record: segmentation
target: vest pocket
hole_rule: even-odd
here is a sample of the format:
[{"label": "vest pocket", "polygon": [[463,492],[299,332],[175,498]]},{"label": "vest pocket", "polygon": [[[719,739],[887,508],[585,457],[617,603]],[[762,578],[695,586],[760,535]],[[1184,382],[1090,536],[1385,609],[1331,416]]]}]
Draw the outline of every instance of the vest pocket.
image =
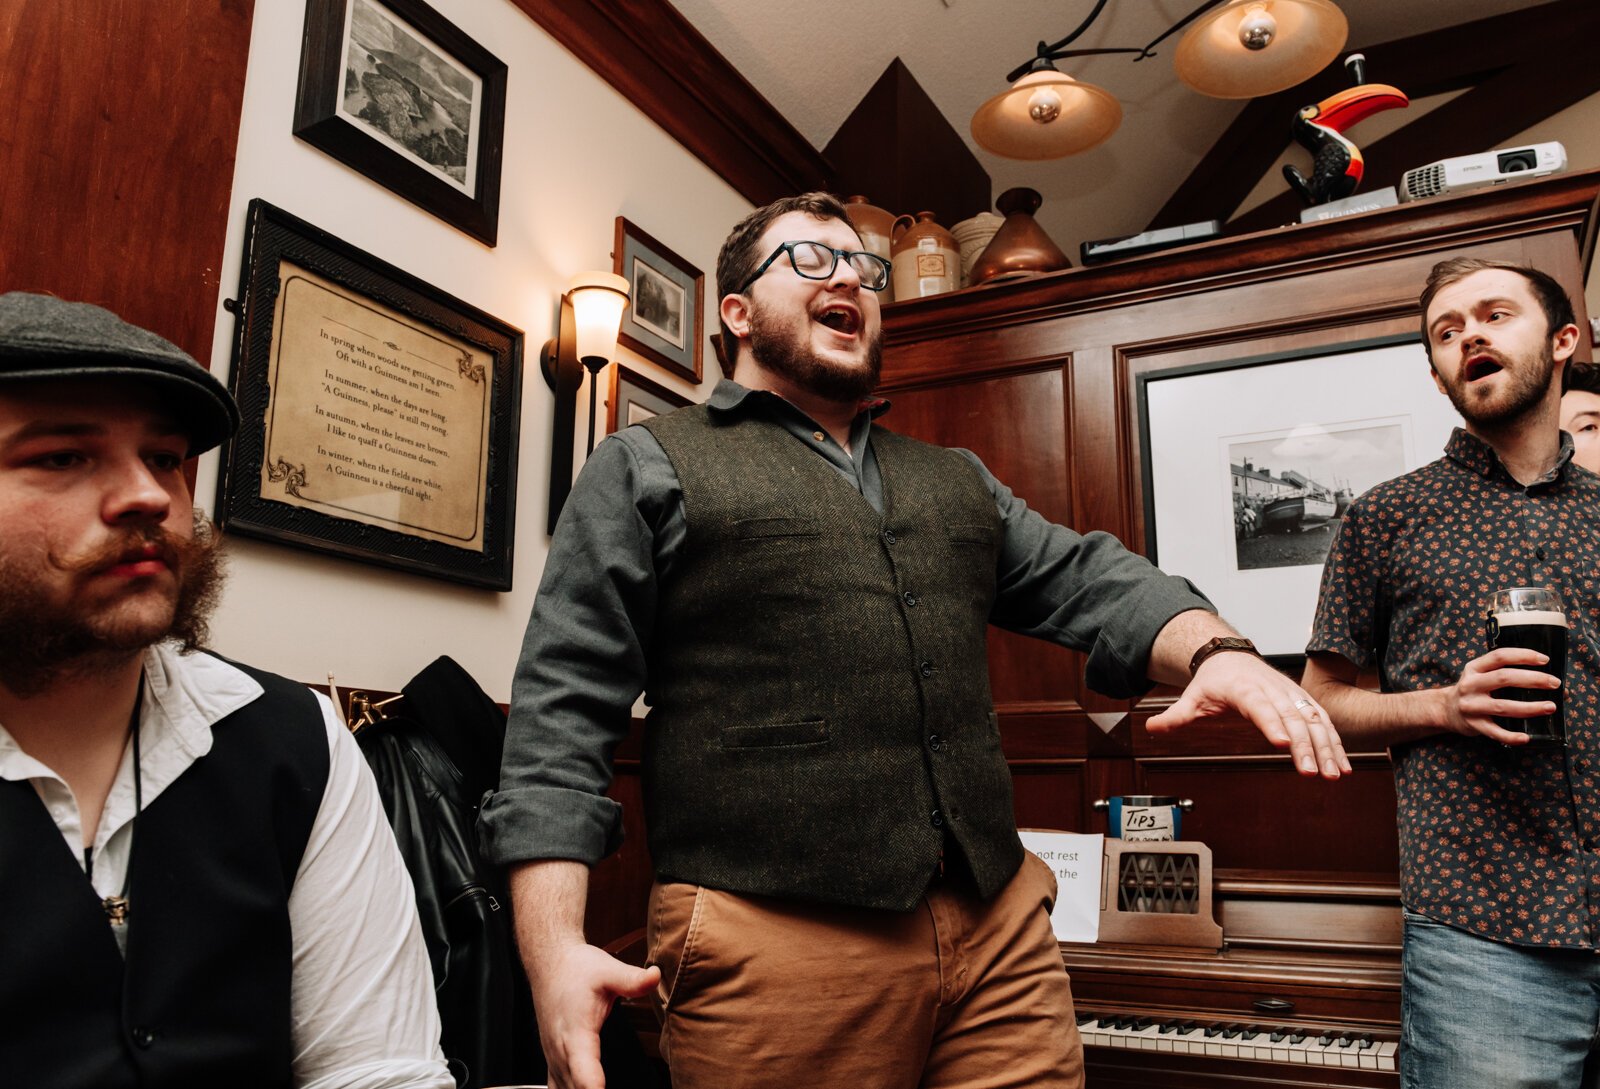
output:
[{"label": "vest pocket", "polygon": [[739,540],[753,540],[777,538],[817,537],[821,534],[815,520],[795,517],[759,517],[737,520],[732,523],[732,535]]},{"label": "vest pocket", "polygon": [[721,743],[722,749],[756,749],[780,747],[794,747],[827,745],[831,737],[825,720],[809,720],[796,722],[722,727]]},{"label": "vest pocket", "polygon": [[992,526],[972,524],[952,524],[947,527],[948,538],[954,543],[991,546],[995,543],[996,535],[995,530]]}]

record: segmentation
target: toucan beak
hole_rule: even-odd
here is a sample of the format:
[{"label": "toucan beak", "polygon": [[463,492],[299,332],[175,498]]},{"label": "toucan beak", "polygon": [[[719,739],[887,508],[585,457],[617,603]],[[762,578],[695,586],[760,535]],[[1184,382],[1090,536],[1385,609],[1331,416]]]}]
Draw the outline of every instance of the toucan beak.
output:
[{"label": "toucan beak", "polygon": [[1373,114],[1389,109],[1409,106],[1409,100],[1405,94],[1393,86],[1380,84],[1365,84],[1336,93],[1317,104],[1316,124],[1340,133]]}]

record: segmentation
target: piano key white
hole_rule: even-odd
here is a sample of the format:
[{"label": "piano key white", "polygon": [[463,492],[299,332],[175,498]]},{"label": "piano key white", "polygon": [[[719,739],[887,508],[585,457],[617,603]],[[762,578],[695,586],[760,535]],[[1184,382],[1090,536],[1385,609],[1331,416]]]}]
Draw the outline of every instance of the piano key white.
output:
[{"label": "piano key white", "polygon": [[1397,1043],[1333,1032],[1316,1035],[1315,1030],[1281,1029],[1270,1026],[1220,1023],[1208,1025],[1122,1016],[1081,1014],[1079,1026],[1084,1045],[1167,1052],[1219,1058],[1393,1071],[1397,1069]]}]

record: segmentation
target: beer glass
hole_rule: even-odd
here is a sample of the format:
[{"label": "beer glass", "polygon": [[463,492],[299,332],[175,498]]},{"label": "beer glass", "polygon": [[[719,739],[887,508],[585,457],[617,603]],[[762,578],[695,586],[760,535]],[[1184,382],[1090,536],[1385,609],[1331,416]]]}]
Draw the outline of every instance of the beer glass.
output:
[{"label": "beer glass", "polygon": [[1548,660],[1544,666],[1522,665],[1512,667],[1541,671],[1562,679],[1563,687],[1555,690],[1541,689],[1505,688],[1492,692],[1494,698],[1529,702],[1554,702],[1554,714],[1523,718],[1496,716],[1496,723],[1508,731],[1527,734],[1532,745],[1560,746],[1566,744],[1563,711],[1568,628],[1560,598],[1554,591],[1546,588],[1514,587],[1495,591],[1491,596],[1487,621],[1489,649],[1507,647],[1528,648],[1545,655]]}]

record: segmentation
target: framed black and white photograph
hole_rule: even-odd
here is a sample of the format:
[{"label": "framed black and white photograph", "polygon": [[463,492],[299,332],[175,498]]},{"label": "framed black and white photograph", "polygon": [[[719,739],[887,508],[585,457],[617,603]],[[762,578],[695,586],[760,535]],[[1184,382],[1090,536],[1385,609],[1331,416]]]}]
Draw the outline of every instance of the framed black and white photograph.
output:
[{"label": "framed black and white photograph", "polygon": [[610,434],[620,429],[691,404],[690,399],[635,372],[619,363],[612,366],[607,397],[606,433]]},{"label": "framed black and white photograph", "polygon": [[1203,587],[1224,615],[1271,656],[1301,655],[1309,636],[1323,565],[1337,527],[1351,501],[1371,487],[1438,458],[1458,420],[1449,400],[1436,389],[1421,341],[1411,336],[1146,372],[1136,378],[1142,462],[1147,555],[1169,573],[1183,575]]},{"label": "framed black and white photograph", "polygon": [[507,70],[505,65],[421,0],[308,0],[294,134],[491,247],[496,242]]},{"label": "framed black and white photograph", "polygon": [[495,590],[511,589],[523,332],[262,200],[251,201],[237,311],[238,325],[230,383],[243,417],[239,433],[224,453],[217,498],[217,520],[225,531]]},{"label": "framed black and white photograph", "polygon": [[702,321],[704,297],[704,274],[623,216],[616,217],[612,269],[628,281],[631,301],[623,316],[619,340],[625,346],[680,377],[699,384],[703,376]]}]

